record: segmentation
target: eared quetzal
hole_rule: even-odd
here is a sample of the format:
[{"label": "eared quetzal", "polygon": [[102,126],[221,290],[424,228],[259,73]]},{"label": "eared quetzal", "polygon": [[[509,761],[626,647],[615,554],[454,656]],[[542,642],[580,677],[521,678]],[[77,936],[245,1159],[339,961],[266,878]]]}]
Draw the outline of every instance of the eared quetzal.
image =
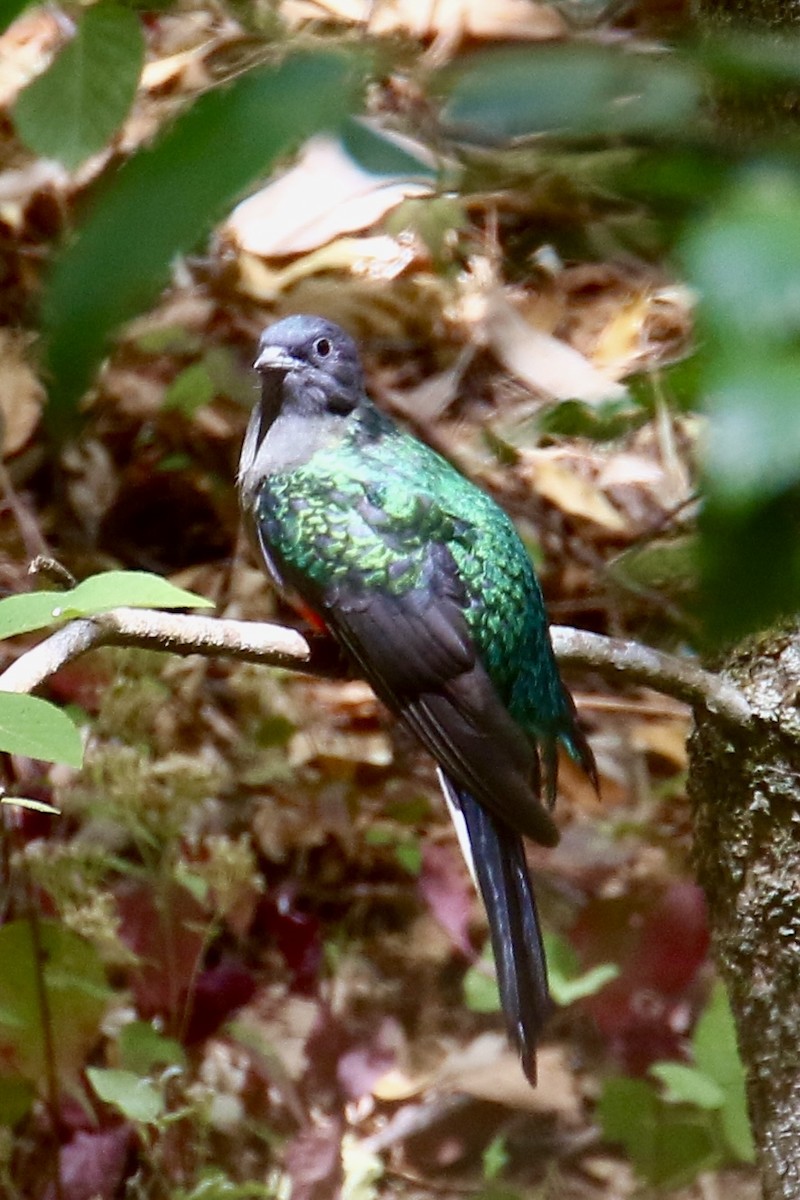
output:
[{"label": "eared quetzal", "polygon": [[530,1080],[535,1081],[535,1045],[551,1008],[541,936],[522,838],[553,846],[559,837],[550,813],[555,798],[558,742],[595,779],[595,765],[554,659],[542,596],[530,559],[508,516],[491,499],[430,448],[400,428],[368,399],[355,343],[340,327],[317,316],[289,316],[264,330],[254,366],[261,378],[262,396],[251,417],[242,449],[238,479],[243,509],[274,584],[321,620],[384,704],[412,730],[438,763],[441,785],[469,868],[485,903],[507,1030]]}]

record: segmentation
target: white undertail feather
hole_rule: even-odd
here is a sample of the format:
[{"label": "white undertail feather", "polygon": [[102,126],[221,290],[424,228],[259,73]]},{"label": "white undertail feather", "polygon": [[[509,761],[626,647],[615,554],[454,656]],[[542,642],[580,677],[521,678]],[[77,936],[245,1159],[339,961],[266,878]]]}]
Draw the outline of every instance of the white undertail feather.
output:
[{"label": "white undertail feather", "polygon": [[454,826],[460,848],[476,890],[479,890],[470,841],[466,824],[457,793],[453,789],[442,769],[437,766],[437,773],[444,798]]}]

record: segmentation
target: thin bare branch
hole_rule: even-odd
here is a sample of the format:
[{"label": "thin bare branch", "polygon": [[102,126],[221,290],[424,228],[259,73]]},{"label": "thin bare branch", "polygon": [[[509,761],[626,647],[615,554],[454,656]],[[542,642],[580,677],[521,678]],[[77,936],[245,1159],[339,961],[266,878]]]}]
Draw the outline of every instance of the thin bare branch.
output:
[{"label": "thin bare branch", "polygon": [[[311,674],[335,675],[344,673],[326,639],[308,639],[295,630],[277,625],[119,607],[98,616],[70,621],[20,657],[0,675],[0,690],[31,693],[59,669],[90,649],[105,645],[132,646],[184,654],[218,655]],[[755,719],[749,703],[733,684],[689,661],[634,643],[556,625],[552,629],[554,648],[561,664],[592,669],[609,679],[646,685],[696,707],[701,706],[737,726],[750,727]]]},{"label": "thin bare branch", "polygon": [[671,696],[693,707],[701,707],[737,726],[750,728],[755,720],[753,710],[743,694],[736,686],[721,676],[705,670],[692,660],[667,654],[635,642],[612,638],[565,626],[551,626],[551,632],[555,651],[561,665],[593,669],[607,679],[644,685]]}]

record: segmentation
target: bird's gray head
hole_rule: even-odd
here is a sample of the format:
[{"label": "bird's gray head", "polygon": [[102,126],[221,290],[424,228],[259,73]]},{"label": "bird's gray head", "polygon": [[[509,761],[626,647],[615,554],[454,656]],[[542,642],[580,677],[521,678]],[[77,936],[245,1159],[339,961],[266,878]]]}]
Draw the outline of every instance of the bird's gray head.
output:
[{"label": "bird's gray head", "polygon": [[346,414],[352,411],[363,397],[364,388],[363,377],[355,342],[346,332],[334,323],[317,316],[299,315],[286,318],[268,327],[261,336],[255,366],[262,379],[262,405],[269,410],[287,405],[308,416],[326,413]]},{"label": "bird's gray head", "polygon": [[346,332],[334,323],[317,316],[297,314],[267,327],[261,336],[254,366],[261,379],[261,400],[251,416],[240,459],[239,480],[245,506],[265,476],[275,471],[289,469],[308,458],[342,423],[366,398],[362,371],[355,342]]}]

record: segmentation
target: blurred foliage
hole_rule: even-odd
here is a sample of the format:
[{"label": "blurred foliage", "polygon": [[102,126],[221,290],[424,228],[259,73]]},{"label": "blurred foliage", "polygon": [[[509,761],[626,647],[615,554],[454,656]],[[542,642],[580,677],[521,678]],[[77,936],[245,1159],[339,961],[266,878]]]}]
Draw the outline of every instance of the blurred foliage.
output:
[{"label": "blurred foliage", "polygon": [[45,71],[36,77],[21,94],[13,114],[17,132],[30,149],[45,158],[57,158],[69,169],[74,169],[93,153],[99,152],[123,122],[133,102],[144,61],[145,45],[140,23],[135,14],[113,3],[102,2],[86,9],[81,15],[74,35]]},{"label": "blurred foliage", "polygon": [[33,1100],[34,1088],[44,1088],[54,1069],[62,1087],[80,1101],[83,1096],[81,1076],[88,1056],[99,1035],[101,1022],[111,998],[102,962],[94,947],[57,921],[40,919],[36,921],[16,920],[0,926],[0,961],[13,965],[13,972],[6,967],[0,977],[0,1106],[15,1123],[21,1114],[9,1097],[20,1097],[20,1088],[33,1084],[28,1100]]},{"label": "blurred foliage", "polygon": [[[566,1007],[599,991],[607,984],[618,977],[620,969],[611,963],[598,964],[586,971],[581,971],[578,956],[566,938],[548,930],[543,937],[548,968],[548,980],[552,997],[556,1004]],[[500,1012],[499,992],[494,974],[490,947],[487,942],[481,962],[466,972],[463,985],[465,1002],[474,1013]]]},{"label": "blurred foliage", "polygon": [[693,1066],[673,1062],[655,1063],[648,1073],[661,1084],[661,1088],[642,1080],[619,1077],[607,1079],[598,1107],[598,1115],[605,1137],[624,1144],[643,1179],[654,1187],[678,1187],[692,1180],[698,1173],[732,1162],[753,1162],[755,1153],[748,1122],[744,1070],[738,1055],[733,1019],[723,984],[718,981],[698,1022],[692,1040]]},{"label": "blurred foliage", "polygon": [[735,638],[782,614],[796,610],[800,596],[800,553],[797,536],[800,525],[800,413],[796,385],[800,375],[800,221],[800,183],[796,170],[782,162],[756,162],[734,175],[722,201],[687,233],[682,250],[690,275],[705,299],[699,310],[700,389],[710,421],[705,457],[706,495],[701,525],[707,630],[718,641]]},{"label": "blurred foliage", "polygon": [[78,231],[56,263],[43,301],[42,322],[46,338],[45,368],[51,391],[46,414],[51,430],[60,437],[75,429],[77,406],[112,330],[151,303],[168,280],[170,264],[176,255],[193,249],[245,187],[315,130],[336,125],[351,104],[358,79],[358,59],[328,52],[293,54],[277,65],[254,69],[228,85],[204,93],[150,145],[136,154],[99,185]]}]

